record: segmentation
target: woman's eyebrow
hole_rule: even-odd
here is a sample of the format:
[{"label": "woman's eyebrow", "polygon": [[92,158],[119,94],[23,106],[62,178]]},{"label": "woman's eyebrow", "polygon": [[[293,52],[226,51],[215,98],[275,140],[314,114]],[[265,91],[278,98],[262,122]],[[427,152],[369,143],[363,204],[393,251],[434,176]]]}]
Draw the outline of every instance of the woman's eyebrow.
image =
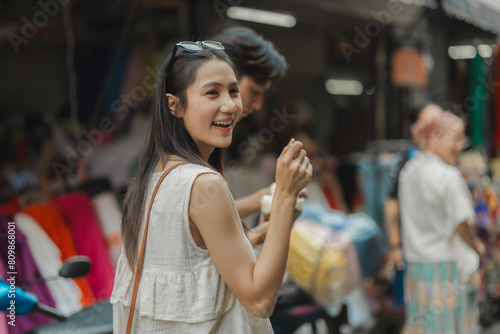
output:
[{"label": "woman's eyebrow", "polygon": [[[225,86],[223,84],[219,82],[212,81],[204,84],[201,88],[205,88],[209,86],[221,87]],[[227,86],[231,86],[238,85],[238,81],[233,81]]]}]

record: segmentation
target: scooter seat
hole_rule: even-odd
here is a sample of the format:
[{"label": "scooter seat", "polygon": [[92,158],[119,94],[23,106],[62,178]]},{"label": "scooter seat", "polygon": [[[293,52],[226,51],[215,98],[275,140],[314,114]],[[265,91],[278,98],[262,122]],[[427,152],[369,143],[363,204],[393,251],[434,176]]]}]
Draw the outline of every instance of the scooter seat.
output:
[{"label": "scooter seat", "polygon": [[81,334],[104,334],[113,333],[113,310],[112,305],[109,300],[105,300],[88,307],[70,316],[64,321],[44,326],[32,330],[27,334],[46,334],[69,333],[73,332]]}]

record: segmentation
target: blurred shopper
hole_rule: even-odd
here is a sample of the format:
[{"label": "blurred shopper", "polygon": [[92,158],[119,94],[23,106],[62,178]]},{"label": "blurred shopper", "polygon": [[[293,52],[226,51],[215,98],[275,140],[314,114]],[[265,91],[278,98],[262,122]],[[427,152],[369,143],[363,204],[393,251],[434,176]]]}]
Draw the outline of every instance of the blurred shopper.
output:
[{"label": "blurred shopper", "polygon": [[[269,90],[273,82],[285,75],[288,66],[284,56],[279,53],[271,42],[265,39],[253,30],[245,27],[229,27],[211,39],[221,42],[224,46],[226,52],[233,61],[237,69],[243,108],[240,120],[261,109],[263,105],[265,93]],[[274,333],[291,333],[305,321],[302,317],[290,315],[290,311],[293,306],[312,303],[310,297],[304,294],[292,280],[287,279],[280,290],[275,310],[271,317]],[[244,218],[259,210],[262,196],[270,193],[269,187],[265,187],[247,196],[240,198],[235,201],[237,209],[241,217]],[[248,236],[254,246],[262,243],[265,239],[269,223],[264,221],[262,215],[259,224],[249,231]],[[305,150],[308,142],[304,142]],[[306,195],[303,190],[300,195]]]},{"label": "blurred shopper", "polygon": [[[288,66],[284,57],[277,51],[272,43],[259,35],[254,30],[244,27],[231,27],[224,30],[212,38],[214,40],[223,44],[226,52],[234,63],[237,69],[241,100],[243,105],[243,110],[241,114],[241,118],[247,117],[254,112],[262,108],[264,97],[264,93],[270,88],[273,81],[284,76]],[[236,200],[236,206],[241,218],[244,218],[260,209],[260,201],[263,195],[270,193],[269,187],[264,187],[249,195]],[[264,223],[258,225],[250,231],[248,236],[254,246],[263,242],[268,225]]]},{"label": "blurred shopper", "polygon": [[264,39],[254,31],[245,27],[230,27],[213,37],[213,40],[220,42],[224,45],[226,52],[236,66],[238,73],[238,78],[243,106],[242,118],[246,117],[262,107],[265,92],[270,88],[273,81],[284,76],[288,66],[284,57],[278,52],[270,41]]},{"label": "blurred shopper", "polygon": [[428,124],[439,118],[442,114],[442,109],[434,104],[428,103],[420,107],[410,113],[410,131],[412,138],[412,142],[402,153],[400,161],[394,174],[394,178],[388,195],[385,201],[385,221],[386,233],[389,246],[388,260],[392,262],[398,271],[402,270],[404,265],[401,248],[399,205],[398,198],[399,178],[400,172],[406,164],[419,150],[425,140],[425,134],[423,130],[427,128]]},{"label": "blurred shopper", "polygon": [[455,165],[459,153],[463,148],[466,139],[464,135],[465,125],[463,120],[449,112],[444,112],[438,119],[434,119],[421,129],[422,137],[418,138],[421,150],[404,166],[399,176],[399,201],[401,213],[403,255],[406,261],[405,272],[405,333],[458,333],[471,334],[478,333],[477,304],[474,293],[468,289],[469,284],[477,275],[476,271],[480,257],[484,250],[471,225],[474,217],[474,209],[467,186],[459,170]]},{"label": "blurred shopper", "polygon": [[[398,180],[400,173],[403,168],[415,155],[419,150],[425,140],[424,130],[428,124],[442,115],[442,109],[436,105],[431,103],[427,103],[422,106],[416,108],[409,114],[411,142],[401,155],[400,160],[393,174],[393,181],[387,197],[385,200],[385,225],[388,244],[389,249],[387,259],[387,264],[390,271],[395,273],[393,281],[393,292],[394,296],[393,303],[394,311],[400,312],[404,310],[404,263],[401,244],[400,225],[400,218],[398,194],[399,181]],[[394,333],[399,333],[403,324],[403,317],[401,316],[396,326]]]}]

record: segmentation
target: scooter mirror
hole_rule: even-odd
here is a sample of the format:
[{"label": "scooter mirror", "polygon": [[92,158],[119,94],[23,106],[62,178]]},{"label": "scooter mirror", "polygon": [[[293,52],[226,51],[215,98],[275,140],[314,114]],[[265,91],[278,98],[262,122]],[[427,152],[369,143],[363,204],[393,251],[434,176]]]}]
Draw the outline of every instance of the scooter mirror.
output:
[{"label": "scooter mirror", "polygon": [[90,272],[91,268],[91,261],[89,257],[79,255],[77,256],[73,256],[66,259],[63,264],[59,272],[59,276],[66,278],[78,278],[86,276]]}]

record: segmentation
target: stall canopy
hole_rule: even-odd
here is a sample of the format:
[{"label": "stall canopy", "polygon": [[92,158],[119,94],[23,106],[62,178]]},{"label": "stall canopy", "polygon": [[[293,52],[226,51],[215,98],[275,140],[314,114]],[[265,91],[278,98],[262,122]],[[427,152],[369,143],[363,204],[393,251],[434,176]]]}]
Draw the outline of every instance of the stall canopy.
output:
[{"label": "stall canopy", "polygon": [[500,1],[496,0],[442,0],[442,6],[448,15],[467,22],[485,30],[496,34],[500,34]]},{"label": "stall canopy", "polygon": [[[495,34],[500,34],[500,0],[441,0],[441,4],[444,10],[450,17],[454,17],[461,20]],[[402,3],[421,6],[425,6],[432,9],[438,8],[439,0],[387,0],[390,1],[398,1]]]}]

